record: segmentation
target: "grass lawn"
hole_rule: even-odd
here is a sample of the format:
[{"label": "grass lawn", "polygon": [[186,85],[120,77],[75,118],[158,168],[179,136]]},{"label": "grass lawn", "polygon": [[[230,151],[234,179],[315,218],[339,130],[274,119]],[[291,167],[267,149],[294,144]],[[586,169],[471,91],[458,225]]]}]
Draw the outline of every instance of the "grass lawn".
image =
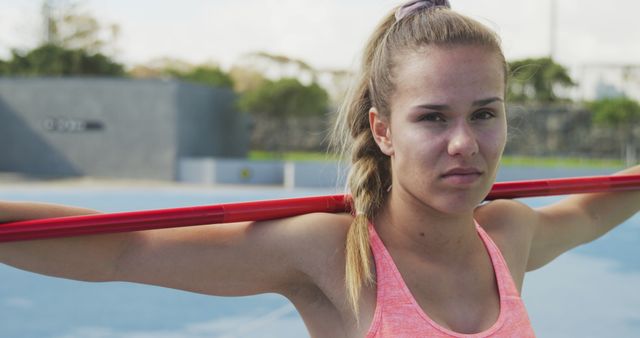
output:
[{"label": "grass lawn", "polygon": [[581,168],[598,168],[625,167],[625,164],[623,160],[604,159],[599,159],[564,157],[538,157],[516,156],[503,156],[502,161],[502,166],[517,166],[540,167],[558,167]]},{"label": "grass lawn", "polygon": [[279,153],[263,151],[250,151],[248,157],[249,160],[275,160],[298,161],[332,161],[337,160],[337,156],[333,154],[322,152],[291,152]]}]

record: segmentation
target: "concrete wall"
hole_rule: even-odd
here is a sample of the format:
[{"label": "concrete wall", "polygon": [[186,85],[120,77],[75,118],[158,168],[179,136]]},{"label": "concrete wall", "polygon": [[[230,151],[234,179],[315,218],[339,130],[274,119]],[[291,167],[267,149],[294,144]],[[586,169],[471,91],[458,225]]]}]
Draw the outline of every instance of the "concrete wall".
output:
[{"label": "concrete wall", "polygon": [[177,180],[183,182],[202,184],[247,184],[270,185],[280,185],[284,184],[284,163],[279,161],[253,161],[238,159],[202,158],[184,158],[179,161]]},{"label": "concrete wall", "polygon": [[[598,125],[593,122],[593,113],[582,104],[531,104],[525,105],[509,104],[507,113],[509,132],[509,137],[504,154],[511,155],[538,156],[559,156],[618,159],[625,158],[624,148],[622,148],[621,134],[615,128]],[[633,145],[640,150],[640,125],[633,128],[634,140]]]},{"label": "concrete wall", "polygon": [[344,186],[347,167],[341,166],[334,162],[318,161],[291,162],[273,161],[255,161],[236,159],[202,158],[182,158],[179,162],[177,181],[198,184],[244,184],[283,185],[289,188],[298,188],[302,187],[313,188],[329,188],[334,187],[340,189]]},{"label": "concrete wall", "polygon": [[302,161],[300,162],[288,162],[286,168],[290,170],[285,171],[285,186],[290,187],[308,187],[312,188],[321,187],[335,187],[339,189],[343,188],[347,175],[348,167],[344,165],[340,166],[337,162],[321,161]]},{"label": "concrete wall", "polygon": [[242,157],[246,155],[249,145],[250,135],[250,126],[248,116],[238,111],[235,106],[236,94],[230,89],[220,89],[212,90],[211,88],[182,82],[177,88],[176,104],[178,108],[178,142],[179,146],[178,157]]},{"label": "concrete wall", "polygon": [[[0,81],[0,170],[46,176],[68,176],[83,175],[103,177],[136,178],[172,180],[176,177],[177,159],[186,156],[244,156],[247,148],[242,146],[248,141],[248,130],[242,133],[243,122],[235,122],[240,126],[228,131],[223,126],[238,116],[233,110],[234,94],[229,90],[221,90],[173,81],[108,78],[45,78],[19,79],[5,78]],[[238,147],[225,147],[223,141],[238,144]]]}]

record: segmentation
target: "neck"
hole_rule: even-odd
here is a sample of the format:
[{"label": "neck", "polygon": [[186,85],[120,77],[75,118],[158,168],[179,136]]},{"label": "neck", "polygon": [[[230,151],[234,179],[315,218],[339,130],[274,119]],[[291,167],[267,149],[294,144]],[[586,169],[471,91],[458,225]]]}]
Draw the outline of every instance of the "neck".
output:
[{"label": "neck", "polygon": [[377,231],[383,239],[388,247],[393,247],[399,250],[407,250],[431,259],[441,259],[449,262],[457,257],[463,257],[473,252],[481,242],[478,238],[473,217],[473,209],[463,212],[459,212],[450,214],[441,212],[415,200],[404,199],[392,193],[387,200],[385,207],[374,220]]}]

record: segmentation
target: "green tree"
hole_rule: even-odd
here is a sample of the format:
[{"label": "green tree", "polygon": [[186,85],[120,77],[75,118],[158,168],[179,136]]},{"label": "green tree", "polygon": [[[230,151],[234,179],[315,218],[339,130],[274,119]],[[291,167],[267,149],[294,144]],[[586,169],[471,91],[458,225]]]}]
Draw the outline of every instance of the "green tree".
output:
[{"label": "green tree", "polygon": [[593,121],[597,124],[614,128],[620,138],[622,151],[626,160],[628,165],[636,163],[636,152],[633,129],[640,121],[640,104],[635,100],[625,97],[617,97],[615,98],[606,98],[589,103],[588,107],[593,112]]},{"label": "green tree", "polygon": [[143,64],[137,65],[133,67],[128,71],[128,75],[135,78],[173,78],[182,80],[188,82],[214,87],[223,87],[234,88],[235,82],[231,75],[223,70],[215,63],[205,63],[196,65],[180,59],[164,57],[151,60]]},{"label": "green tree", "polygon": [[[115,43],[119,30],[117,25],[105,26],[89,13],[81,7],[81,3],[64,0],[57,1],[49,0],[42,3],[42,14],[45,30],[41,45],[31,50],[24,51],[12,50],[10,60],[0,62],[0,75],[19,76],[60,76],[83,75],[122,76],[124,72],[124,66],[108,57],[103,50]],[[106,34],[104,30],[108,30],[110,34]],[[110,36],[109,40],[104,38]]]},{"label": "green tree", "polygon": [[186,71],[182,71],[169,69],[166,71],[170,76],[178,78],[188,82],[196,83],[214,87],[226,87],[233,88],[234,84],[230,75],[220,69],[219,67],[215,66],[200,65]]},{"label": "green tree", "polygon": [[59,1],[48,0],[44,0],[42,6],[42,19],[44,23],[45,29],[43,40],[43,45],[54,45],[62,47],[66,49],[81,49],[86,51],[91,54],[104,53],[111,54],[107,50],[114,51],[116,42],[120,33],[120,27],[116,24],[106,24],[101,22],[84,7],[84,2],[80,1],[58,0]]},{"label": "green tree", "polygon": [[272,54],[263,51],[246,54],[242,58],[245,62],[249,62],[253,68],[261,73],[266,73],[268,70],[275,71],[280,74],[279,77],[298,77],[302,76],[309,77],[313,83],[317,80],[318,71],[306,62],[300,59],[293,58],[283,55]]},{"label": "green tree", "polygon": [[291,124],[293,120],[322,116],[328,112],[329,99],[327,92],[315,82],[306,86],[296,79],[290,78],[283,78],[275,81],[266,80],[253,90],[249,90],[242,95],[238,102],[239,110],[251,113],[255,118],[268,126],[271,131],[270,135],[271,149],[279,152],[288,147]]},{"label": "green tree", "polygon": [[249,91],[257,89],[266,79],[262,72],[261,72],[253,68],[235,65],[229,70],[229,76],[232,78],[234,86],[234,91],[241,94]]},{"label": "green tree", "polygon": [[241,110],[245,111],[258,115],[264,115],[270,118],[279,119],[284,119],[290,117],[299,117],[318,116],[327,112],[328,108],[328,96],[325,90],[316,83],[306,86],[301,83],[296,79],[290,78],[285,78],[275,81],[271,81],[267,80],[254,90],[247,91],[240,99],[238,104]]},{"label": "green tree", "polygon": [[6,62],[4,66],[4,74],[16,76],[59,76],[82,75],[97,75],[120,76],[124,74],[124,69],[123,65],[113,61],[105,55],[98,53],[94,54],[90,54],[86,51],[81,49],[66,49],[56,45],[46,44],[25,53],[21,53],[17,51],[12,51],[12,59]]},{"label": "green tree", "polygon": [[508,96],[510,101],[521,102],[537,102],[546,103],[555,102],[560,99],[555,92],[556,89],[562,88],[566,88],[577,85],[569,75],[567,69],[563,66],[554,62],[551,58],[545,57],[543,58],[530,58],[519,60],[509,62],[510,76],[508,90]]}]

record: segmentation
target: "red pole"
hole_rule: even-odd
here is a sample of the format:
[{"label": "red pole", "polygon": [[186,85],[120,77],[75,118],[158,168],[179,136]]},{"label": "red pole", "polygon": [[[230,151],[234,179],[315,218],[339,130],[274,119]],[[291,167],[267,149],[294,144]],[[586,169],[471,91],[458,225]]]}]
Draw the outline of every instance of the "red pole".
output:
[{"label": "red pole", "polygon": [[[25,240],[132,231],[210,224],[246,221],[259,221],[286,217],[315,212],[325,212],[334,213],[348,211],[348,196],[341,195],[323,196],[260,201],[142,211],[88,215],[23,221],[0,224],[0,242]],[[583,193],[619,191],[640,189],[640,175],[617,175],[555,179],[503,182],[495,183],[486,200]]]},{"label": "red pole", "polygon": [[633,190],[640,189],[640,175],[612,175],[610,176],[576,177],[570,178],[532,180],[508,182],[495,183],[485,200],[518,198],[542,196],[575,194],[580,193],[603,192]]}]

